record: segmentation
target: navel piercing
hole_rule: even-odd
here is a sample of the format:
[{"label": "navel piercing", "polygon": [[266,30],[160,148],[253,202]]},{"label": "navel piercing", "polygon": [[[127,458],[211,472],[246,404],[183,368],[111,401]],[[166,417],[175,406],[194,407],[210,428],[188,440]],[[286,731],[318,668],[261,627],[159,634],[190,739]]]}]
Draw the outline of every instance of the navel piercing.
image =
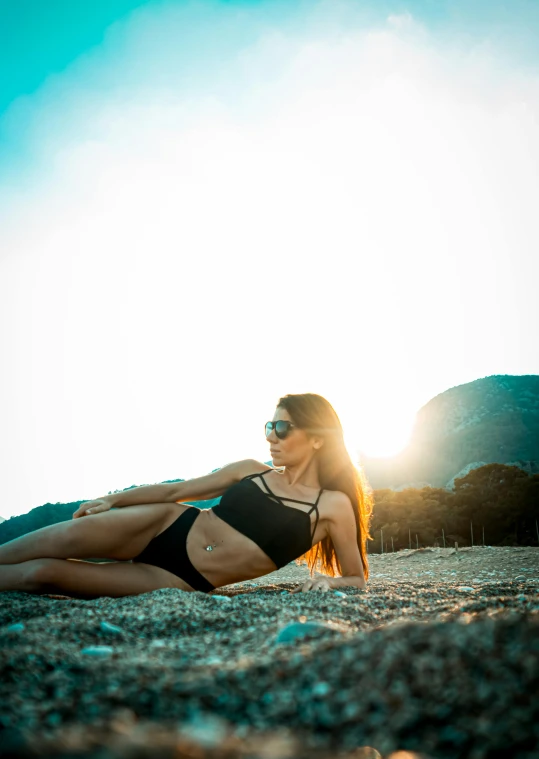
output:
[{"label": "navel piercing", "polygon": [[217,544],[212,544],[214,545],[209,545],[205,547],[205,550],[210,551],[211,551],[215,548],[213,547],[217,547]]}]

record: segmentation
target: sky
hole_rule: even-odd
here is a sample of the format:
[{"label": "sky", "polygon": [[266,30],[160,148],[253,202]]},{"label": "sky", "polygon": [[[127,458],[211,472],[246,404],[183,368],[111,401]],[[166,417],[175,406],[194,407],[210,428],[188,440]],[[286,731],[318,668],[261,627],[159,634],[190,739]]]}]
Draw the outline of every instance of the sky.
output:
[{"label": "sky", "polygon": [[537,275],[539,242],[539,4],[535,2],[290,0],[170,2],[54,0],[0,1],[0,293],[2,517],[10,518],[41,504],[91,499],[125,487],[203,475],[235,459],[270,460],[263,430],[282,394],[312,392],[325,396],[339,413],[352,457],[393,455],[407,444],[418,408],[449,388],[492,374],[536,374],[539,370]]}]

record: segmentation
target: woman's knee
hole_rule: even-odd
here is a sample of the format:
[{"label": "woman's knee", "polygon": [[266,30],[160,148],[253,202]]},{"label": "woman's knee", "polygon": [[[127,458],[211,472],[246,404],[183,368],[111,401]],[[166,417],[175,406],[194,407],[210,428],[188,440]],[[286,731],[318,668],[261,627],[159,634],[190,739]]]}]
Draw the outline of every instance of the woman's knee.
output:
[{"label": "woman's knee", "polygon": [[26,565],[24,569],[26,585],[30,591],[44,590],[54,587],[59,571],[59,565],[63,560],[48,558],[43,558],[28,561],[24,563]]}]

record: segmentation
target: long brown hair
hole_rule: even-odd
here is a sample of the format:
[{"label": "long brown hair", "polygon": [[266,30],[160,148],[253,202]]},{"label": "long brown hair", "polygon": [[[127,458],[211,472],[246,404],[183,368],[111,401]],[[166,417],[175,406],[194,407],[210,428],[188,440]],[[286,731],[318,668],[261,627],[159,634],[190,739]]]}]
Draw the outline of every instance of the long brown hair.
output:
[{"label": "long brown hair", "polygon": [[[321,437],[325,442],[315,453],[319,481],[322,488],[344,492],[352,503],[356,525],[357,541],[366,580],[369,575],[366,541],[371,538],[369,530],[373,506],[373,494],[361,467],[353,462],[346,448],[340,419],[331,404],[322,396],[311,393],[303,394],[289,394],[280,398],[277,406],[286,410],[294,423],[308,434]],[[338,571],[342,576],[342,569],[329,535],[295,561],[307,560],[311,576],[317,567],[333,578]]]}]

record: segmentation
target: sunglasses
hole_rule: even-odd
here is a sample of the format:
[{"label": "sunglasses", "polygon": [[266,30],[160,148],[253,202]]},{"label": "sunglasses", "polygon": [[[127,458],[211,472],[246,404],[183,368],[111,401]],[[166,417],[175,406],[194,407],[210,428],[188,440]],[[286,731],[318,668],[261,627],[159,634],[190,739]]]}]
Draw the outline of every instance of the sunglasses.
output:
[{"label": "sunglasses", "polygon": [[266,437],[274,430],[277,437],[282,440],[287,437],[291,429],[297,426],[288,421],[283,420],[279,420],[274,422],[272,421],[265,423],[265,433]]}]

